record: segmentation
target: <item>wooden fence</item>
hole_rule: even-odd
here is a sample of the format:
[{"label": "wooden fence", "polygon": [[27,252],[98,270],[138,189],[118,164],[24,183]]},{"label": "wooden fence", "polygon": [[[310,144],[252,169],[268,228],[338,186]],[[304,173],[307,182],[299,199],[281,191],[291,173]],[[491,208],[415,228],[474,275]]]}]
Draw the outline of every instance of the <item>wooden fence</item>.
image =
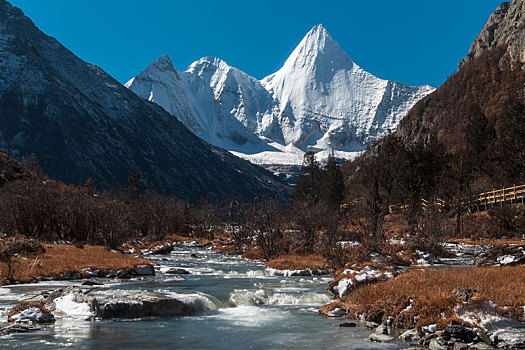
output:
[{"label": "wooden fence", "polygon": [[523,205],[525,198],[525,185],[518,186],[514,185],[514,186],[492,191],[486,192],[481,193],[470,198],[470,200],[466,201],[465,205],[469,207],[474,207],[479,210],[486,210],[490,207],[498,204],[511,203],[521,202]]},{"label": "wooden fence", "polygon": [[[461,199],[461,204],[465,207],[472,210],[484,211],[496,205],[502,205],[506,203],[518,203],[525,204],[525,185],[513,186],[481,193],[475,195],[470,197]],[[446,202],[440,198],[436,198],[432,202],[422,198],[422,206],[423,210],[427,210],[428,207],[433,206],[437,208],[441,211],[454,206],[454,204]],[[389,212],[392,213],[403,211],[408,209],[408,204],[389,205]],[[363,196],[350,202],[341,204],[341,208],[347,208],[365,200]]]}]

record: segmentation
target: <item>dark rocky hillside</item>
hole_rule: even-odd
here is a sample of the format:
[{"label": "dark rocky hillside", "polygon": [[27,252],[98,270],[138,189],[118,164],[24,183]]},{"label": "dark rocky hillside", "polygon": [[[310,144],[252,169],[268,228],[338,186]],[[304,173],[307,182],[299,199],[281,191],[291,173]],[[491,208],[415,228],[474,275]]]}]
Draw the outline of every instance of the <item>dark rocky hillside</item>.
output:
[{"label": "dark rocky hillside", "polygon": [[[459,66],[459,70],[450,76],[442,86],[418,102],[401,121],[398,130],[373,146],[354,162],[347,163],[343,168],[349,188],[347,197],[358,197],[376,185],[394,202],[418,202],[422,198],[456,198],[489,189],[525,183],[525,57],[521,53],[525,52],[525,6],[523,0],[516,0],[510,3],[503,3],[491,17],[472,45],[469,53]],[[409,191],[414,195],[407,199]],[[370,179],[377,182],[370,184]]]},{"label": "dark rocky hillside", "polygon": [[524,54],[525,50],[525,5],[523,0],[502,3],[491,16],[472,45],[468,54],[460,63],[458,72],[454,73],[440,88],[417,103],[401,122],[396,134],[408,142],[416,142],[422,139],[428,138],[430,134],[435,134],[448,150],[464,146],[465,135],[470,131],[466,129],[469,121],[481,113],[496,130],[499,138],[504,137],[507,131],[505,127],[507,116],[524,102],[525,88]]},{"label": "dark rocky hillside", "polygon": [[81,60],[54,39],[44,34],[21,11],[4,0],[0,0],[0,120],[1,146],[6,150],[7,142],[11,141],[14,156],[20,159],[35,154],[44,173],[52,178],[74,184],[83,183],[91,176],[98,189],[127,186],[128,174],[138,171],[150,190],[190,200],[201,198],[218,198],[233,195],[249,199],[262,194],[277,195],[280,191],[286,195],[287,189],[268,172],[206,143],[190,132],[174,117],[156,105],[137,96],[98,67]]},{"label": "dark rocky hillside", "polygon": [[400,136],[408,143],[427,138],[431,134],[435,134],[448,150],[464,145],[464,138],[468,131],[466,127],[470,119],[481,112],[495,128],[499,135],[505,132],[501,127],[506,117],[515,106],[523,103],[525,80],[525,73],[520,62],[516,62],[512,66],[506,61],[500,64],[507,51],[507,45],[501,45],[491,50],[484,52],[474,60],[465,65],[456,73],[450,77],[439,89],[416,104],[401,122],[396,134]]}]

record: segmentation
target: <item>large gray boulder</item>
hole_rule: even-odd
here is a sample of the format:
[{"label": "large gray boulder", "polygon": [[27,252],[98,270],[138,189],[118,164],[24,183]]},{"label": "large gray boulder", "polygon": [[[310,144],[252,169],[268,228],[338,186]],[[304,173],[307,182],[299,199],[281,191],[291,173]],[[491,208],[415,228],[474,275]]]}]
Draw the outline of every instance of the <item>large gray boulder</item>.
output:
[{"label": "large gray boulder", "polygon": [[137,291],[124,294],[112,294],[90,290],[86,291],[76,287],[69,287],[51,293],[46,300],[46,306],[56,317],[65,317],[87,319],[133,319],[149,317],[167,317],[182,316],[205,311],[209,309],[208,300],[204,296],[197,294],[176,294],[168,295],[160,293],[144,291]]},{"label": "large gray boulder", "polygon": [[96,316],[102,319],[106,319],[123,318],[128,319],[148,317],[165,317],[182,316],[194,313],[200,311],[205,311],[207,307],[204,299],[195,298],[191,300],[187,299],[182,300],[158,293],[141,291],[133,294],[128,297],[101,299],[100,300],[94,299],[93,305]]}]

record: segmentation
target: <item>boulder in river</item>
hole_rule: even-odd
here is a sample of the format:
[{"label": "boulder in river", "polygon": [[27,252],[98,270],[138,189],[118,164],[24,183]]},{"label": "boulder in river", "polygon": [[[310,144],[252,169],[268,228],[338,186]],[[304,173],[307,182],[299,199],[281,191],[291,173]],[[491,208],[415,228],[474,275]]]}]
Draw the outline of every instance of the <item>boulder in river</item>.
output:
[{"label": "boulder in river", "polygon": [[149,252],[149,254],[154,255],[165,255],[169,254],[173,251],[174,247],[170,244],[172,243],[167,243],[165,244],[153,247]]},{"label": "boulder in river", "polygon": [[136,274],[139,276],[142,276],[155,275],[155,271],[153,266],[151,265],[140,265],[135,267]]},{"label": "boulder in river", "polygon": [[391,336],[384,334],[376,333],[374,333],[369,336],[369,340],[371,341],[380,342],[388,342],[393,340],[395,339]]},{"label": "boulder in river", "polygon": [[93,281],[87,280],[82,283],[83,286],[99,286],[104,284]]},{"label": "boulder in river", "polygon": [[95,307],[96,311],[96,316],[102,319],[112,319],[121,318],[130,319],[148,317],[160,317],[183,316],[199,311],[204,311],[206,307],[201,299],[201,305],[195,305],[198,301],[194,300],[193,302],[187,303],[181,300],[158,293],[142,291],[133,294],[128,297],[103,299],[97,302]]},{"label": "boulder in river", "polygon": [[8,322],[36,323],[51,323],[55,321],[55,319],[53,315],[42,301],[34,301],[30,302],[26,301],[22,301],[11,308],[8,314]]},{"label": "boulder in river", "polygon": [[164,273],[169,274],[190,274],[190,272],[184,269],[180,268],[171,268]]},{"label": "boulder in river", "polygon": [[55,316],[83,319],[133,319],[149,317],[165,317],[182,316],[209,310],[209,302],[204,296],[197,294],[166,294],[144,291],[135,291],[125,294],[116,295],[98,292],[91,294],[92,290],[85,292],[78,288],[70,287],[51,293],[46,300],[46,306]]}]

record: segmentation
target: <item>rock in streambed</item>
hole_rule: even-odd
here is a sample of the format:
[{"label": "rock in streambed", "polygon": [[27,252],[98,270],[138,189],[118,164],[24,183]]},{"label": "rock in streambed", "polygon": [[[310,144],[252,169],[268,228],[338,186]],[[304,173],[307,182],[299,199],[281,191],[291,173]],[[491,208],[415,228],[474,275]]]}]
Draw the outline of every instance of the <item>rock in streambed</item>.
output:
[{"label": "rock in streambed", "polygon": [[[149,317],[166,317],[183,316],[209,310],[211,305],[206,297],[199,294],[182,294],[172,293],[168,294],[146,291],[115,292],[110,290],[100,291],[94,289],[86,290],[76,287],[68,287],[64,289],[56,290],[40,301],[38,301],[39,311],[31,310],[31,314],[46,314],[53,318],[68,318],[88,320],[97,319],[137,319]],[[11,309],[17,311],[30,309],[20,303]],[[17,321],[15,313],[9,320]]]}]

